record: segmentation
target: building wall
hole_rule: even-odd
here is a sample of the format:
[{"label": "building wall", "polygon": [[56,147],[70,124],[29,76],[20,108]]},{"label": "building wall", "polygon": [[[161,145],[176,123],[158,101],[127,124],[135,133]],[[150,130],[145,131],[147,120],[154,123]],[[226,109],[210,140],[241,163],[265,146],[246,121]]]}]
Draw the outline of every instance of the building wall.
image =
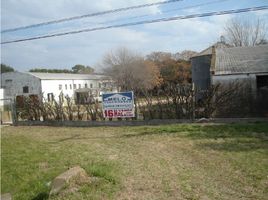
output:
[{"label": "building wall", "polygon": [[[43,97],[47,99],[47,95],[50,93],[53,93],[57,101],[57,99],[62,92],[64,96],[68,95],[70,97],[74,97],[75,92],[77,89],[86,88],[86,87],[92,90],[93,94],[96,90],[100,90],[99,83],[101,83],[101,81],[99,80],[43,80],[41,81]],[[98,96],[100,94],[94,94]]]},{"label": "building wall", "polygon": [[[260,116],[268,116],[268,103],[267,105],[268,99],[268,71],[267,73],[243,74],[218,75],[212,76],[212,83],[215,84],[219,83],[223,85],[227,85],[231,83],[240,83],[239,87],[235,91],[235,96],[231,95],[232,96],[228,103],[228,106],[219,107],[218,114],[220,113],[223,117],[244,117],[255,116],[253,117]],[[262,81],[260,85],[260,77],[262,77]],[[259,79],[259,86],[256,84]]]},{"label": "building wall", "polygon": [[196,90],[197,88],[196,100],[202,99],[202,91],[208,89],[211,83],[210,67],[211,65],[211,55],[202,55],[204,56],[200,56],[191,58],[191,63],[192,79],[192,83],[194,83]]},{"label": "building wall", "polygon": [[79,89],[81,89],[88,88],[90,92],[93,96],[97,98],[98,97],[103,93],[101,92],[110,91],[116,91],[112,84],[111,85],[111,81],[103,80],[42,80],[41,82],[42,88],[42,92],[43,96],[47,101],[48,99],[48,95],[49,93],[53,93],[55,100],[59,99],[60,94],[63,94],[64,96],[68,96],[72,98],[76,98],[75,93],[79,91]]},{"label": "building wall", "polygon": [[[2,88],[0,88],[0,108],[4,105],[4,99],[3,101],[4,97],[4,89]],[[1,110],[2,109],[0,109],[0,110]]]},{"label": "building wall", "polygon": [[203,89],[207,89],[210,85],[211,80],[210,77],[210,69],[211,59],[211,55],[205,55],[203,56],[193,57],[191,60],[192,80],[192,81],[195,85],[196,88],[203,90]]},{"label": "building wall", "polygon": [[245,84],[249,84],[252,92],[254,93],[252,94],[256,93],[256,87],[257,89],[256,82],[256,74],[232,74],[230,75],[213,75],[212,78],[212,84],[218,84],[216,83],[224,84],[228,84],[234,82],[238,82],[245,85]]},{"label": "building wall", "polygon": [[227,84],[233,82],[239,82],[242,84],[249,84],[251,89],[252,94],[255,95],[257,94],[257,76],[259,76],[268,75],[268,71],[267,73],[246,74],[239,74],[221,75],[213,75],[212,78],[212,83],[215,84],[219,83],[223,84]]},{"label": "building wall", "polygon": [[[4,98],[9,98],[13,99],[17,96],[21,96],[38,95],[39,97],[43,96],[44,99],[48,100],[48,95],[49,93],[51,98],[51,92],[55,100],[58,101],[61,93],[65,96],[69,95],[68,96],[75,99],[77,92],[82,92],[78,89],[88,88],[89,89],[84,91],[91,95],[91,94],[95,97],[99,99],[102,92],[109,91],[117,91],[113,84],[112,80],[105,80],[101,79],[93,80],[39,80],[41,79],[30,74],[17,72],[11,72],[2,74],[1,81],[1,86],[4,90]],[[23,87],[28,87],[28,93],[23,92]]]},{"label": "building wall", "polygon": [[212,82],[213,84],[220,83],[225,84],[236,81],[243,82],[250,82],[248,83],[252,82],[253,83],[256,79],[256,75],[254,74],[231,74],[227,75],[213,75],[212,78]]},{"label": "building wall", "polygon": [[[9,98],[13,99],[17,96],[24,95],[26,96],[31,95],[41,95],[41,80],[31,75],[25,73],[15,72],[10,72],[8,73],[3,73],[2,76],[1,83],[1,87],[4,88],[4,99]],[[28,87],[28,92],[23,91],[23,87]]]}]

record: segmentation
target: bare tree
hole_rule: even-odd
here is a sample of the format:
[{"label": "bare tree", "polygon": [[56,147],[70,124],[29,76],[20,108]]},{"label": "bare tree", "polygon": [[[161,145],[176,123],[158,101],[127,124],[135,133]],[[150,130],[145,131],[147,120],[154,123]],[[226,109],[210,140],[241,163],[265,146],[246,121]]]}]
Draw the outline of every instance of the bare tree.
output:
[{"label": "bare tree", "polygon": [[140,55],[129,50],[125,48],[121,48],[113,52],[106,54],[103,60],[104,70],[106,74],[111,76],[116,82],[117,86],[124,90],[135,90],[133,91],[144,89],[151,89],[157,85],[161,82],[160,74],[158,69],[153,62],[147,61]]},{"label": "bare tree", "polygon": [[182,60],[189,61],[191,57],[192,57],[197,54],[197,52],[190,50],[185,50],[181,52],[179,52],[177,53],[173,55],[173,56],[175,60]]},{"label": "bare tree", "polygon": [[267,41],[266,39],[267,27],[265,22],[260,20],[261,19],[254,19],[252,20],[248,19],[236,18],[232,18],[232,19],[228,21],[225,27],[225,36],[227,40],[228,43],[235,46],[253,46],[261,44],[265,41]]},{"label": "bare tree", "polygon": [[171,53],[167,52],[154,52],[150,53],[150,54],[146,56],[146,59],[156,63],[157,62],[162,62],[169,59],[173,59],[172,58],[173,55]]}]

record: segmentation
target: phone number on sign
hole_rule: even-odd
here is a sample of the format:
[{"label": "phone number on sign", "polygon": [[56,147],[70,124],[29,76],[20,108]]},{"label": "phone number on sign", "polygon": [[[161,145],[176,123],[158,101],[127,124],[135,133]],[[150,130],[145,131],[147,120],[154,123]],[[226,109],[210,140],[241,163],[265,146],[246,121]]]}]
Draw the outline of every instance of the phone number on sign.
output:
[{"label": "phone number on sign", "polygon": [[104,116],[107,117],[111,118],[116,117],[134,117],[134,111],[132,110],[105,110],[104,112]]}]

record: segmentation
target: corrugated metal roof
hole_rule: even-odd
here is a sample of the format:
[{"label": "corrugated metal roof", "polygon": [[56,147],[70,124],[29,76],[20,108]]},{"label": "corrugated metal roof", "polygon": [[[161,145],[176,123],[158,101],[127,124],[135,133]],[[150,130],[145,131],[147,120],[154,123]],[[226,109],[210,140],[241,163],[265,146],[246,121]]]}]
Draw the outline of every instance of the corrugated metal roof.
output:
[{"label": "corrugated metal roof", "polygon": [[211,55],[212,53],[212,48],[215,47],[216,49],[219,48],[217,49],[222,48],[228,48],[232,46],[226,43],[220,42],[218,42],[214,44],[206,49],[205,49],[197,54],[196,54],[193,56],[192,57],[202,56],[207,55]]},{"label": "corrugated metal roof", "polygon": [[268,72],[268,45],[259,45],[261,46],[246,47],[242,47],[224,48],[216,49],[216,57],[215,70],[215,74],[226,74],[245,73],[249,73]]},{"label": "corrugated metal roof", "polygon": [[62,73],[28,73],[42,80],[93,80],[106,79],[110,77],[108,77],[103,75],[93,74],[80,74]]}]

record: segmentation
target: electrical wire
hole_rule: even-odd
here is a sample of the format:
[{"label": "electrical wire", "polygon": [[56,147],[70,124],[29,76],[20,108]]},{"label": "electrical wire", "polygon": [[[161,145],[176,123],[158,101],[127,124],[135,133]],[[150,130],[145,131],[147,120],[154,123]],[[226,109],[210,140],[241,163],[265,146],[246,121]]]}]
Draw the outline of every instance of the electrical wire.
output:
[{"label": "electrical wire", "polygon": [[[194,5],[190,6],[181,7],[173,9],[165,10],[160,12],[162,13],[159,14],[164,14],[181,10],[184,10],[194,8],[205,6],[212,4],[221,3],[225,1],[230,1],[228,0],[215,0],[217,1],[212,1],[204,3]],[[97,23],[89,22],[84,23],[87,25],[106,25],[112,23],[119,22],[123,20],[124,21],[136,19],[141,18],[153,16],[150,14],[146,14],[144,15],[140,15],[126,18],[122,19],[118,19],[105,21]],[[53,33],[57,33],[56,31]],[[52,34],[51,32],[50,34]]]},{"label": "electrical wire", "polygon": [[83,32],[89,32],[114,28],[118,28],[130,26],[146,24],[150,24],[159,22],[163,22],[179,20],[195,18],[224,15],[229,14],[233,14],[247,12],[264,10],[268,9],[268,6],[261,6],[259,7],[254,7],[239,9],[237,9],[222,11],[211,12],[205,13],[188,15],[165,18],[160,18],[158,19],[141,21],[115,25],[105,26],[93,28],[84,29],[67,32],[53,34],[40,36],[33,37],[15,40],[1,42],[1,44],[5,44],[12,43],[27,41],[53,37],[66,35],[82,33]]},{"label": "electrical wire", "polygon": [[[225,1],[230,1],[228,0],[215,0],[217,1],[212,1],[204,3],[196,4],[197,5],[188,6],[177,8],[166,10],[162,11],[161,14],[163,14],[177,11],[182,10],[194,8],[205,6],[212,4],[221,3]],[[147,15],[132,16],[134,17],[125,18],[124,20],[128,20],[140,18],[151,16],[150,14],[145,14]],[[102,25],[110,23],[122,21],[119,19],[115,19],[117,20],[111,20],[99,23],[97,24],[102,24]]]},{"label": "electrical wire", "polygon": [[153,3],[143,4],[135,6],[121,8],[110,10],[103,11],[84,15],[71,17],[54,20],[41,23],[24,26],[8,29],[1,31],[1,33],[12,32],[16,31],[21,30],[38,27],[47,25],[61,23],[63,22],[75,20],[85,18],[102,15],[119,12],[136,9],[147,7],[164,4],[172,3],[180,1],[184,1],[182,0],[169,0],[165,1],[162,1]]}]

